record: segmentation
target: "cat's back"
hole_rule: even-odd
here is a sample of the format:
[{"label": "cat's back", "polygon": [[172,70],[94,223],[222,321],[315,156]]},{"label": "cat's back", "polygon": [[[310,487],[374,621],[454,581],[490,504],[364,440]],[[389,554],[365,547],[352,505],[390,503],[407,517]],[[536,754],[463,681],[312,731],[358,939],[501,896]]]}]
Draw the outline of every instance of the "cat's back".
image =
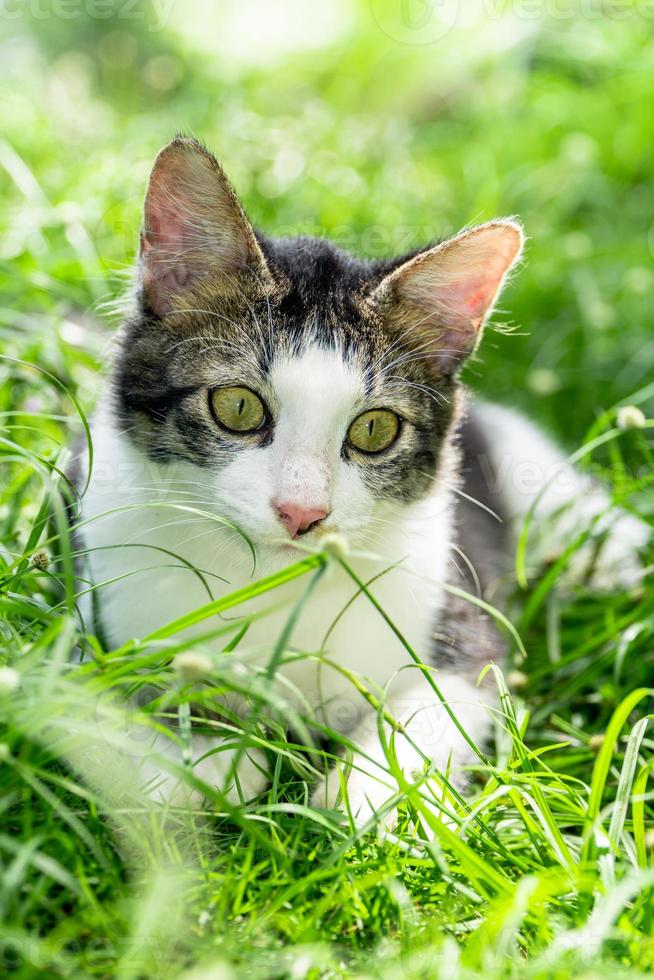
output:
[{"label": "cat's back", "polygon": [[495,434],[489,422],[491,408],[483,402],[472,402],[462,422],[459,432],[460,476],[455,505],[455,560],[462,577],[472,591],[480,591],[485,594],[507,575],[510,568],[511,538],[507,508],[502,485]]}]

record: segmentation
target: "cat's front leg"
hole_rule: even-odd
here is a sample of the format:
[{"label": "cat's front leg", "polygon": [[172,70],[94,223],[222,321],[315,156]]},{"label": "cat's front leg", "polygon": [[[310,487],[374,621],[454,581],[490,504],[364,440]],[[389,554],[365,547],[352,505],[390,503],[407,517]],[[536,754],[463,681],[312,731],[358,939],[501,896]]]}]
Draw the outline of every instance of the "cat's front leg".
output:
[{"label": "cat's front leg", "polygon": [[[201,806],[206,796],[182,776],[171,770],[184,766],[193,777],[223,795],[229,804],[234,805],[247,802],[260,794],[265,788],[270,779],[264,754],[257,749],[233,747],[231,740],[197,734],[191,736],[189,749],[185,754],[177,742],[168,737],[158,734],[150,752],[139,761],[139,781],[143,790],[153,801],[180,805]],[[166,765],[167,761],[174,763],[170,768]]]},{"label": "cat's front leg", "polygon": [[575,585],[586,580],[595,588],[605,590],[632,588],[642,582],[644,573],[639,553],[650,541],[653,532],[650,525],[621,508],[613,506],[610,495],[602,484],[571,464],[564,453],[540,430],[520,414],[501,406],[485,403],[475,406],[474,414],[483,429],[488,444],[489,458],[481,460],[480,465],[491,505],[496,497],[499,511],[504,512],[519,534],[527,517],[533,512],[529,538],[529,555],[535,566],[557,560],[585,530],[590,538],[571,555],[560,579],[562,585]]},{"label": "cat's front leg", "polygon": [[[371,711],[349,737],[358,748],[349,759],[336,764],[314,791],[312,802],[315,807],[346,809],[359,827],[371,821],[384,830],[395,826],[397,812],[394,800],[401,789],[392,772],[395,763],[407,783],[418,783],[430,764],[460,789],[467,781],[466,767],[476,760],[476,753],[459,730],[445,707],[423,677],[419,675],[414,682],[390,697],[386,706],[391,717],[403,727],[393,729],[389,723],[383,723],[385,748],[380,738],[377,716]],[[490,732],[492,697],[487,690],[481,690],[464,675],[446,672],[435,675],[435,680],[449,708],[473,743],[482,747]],[[423,788],[421,792],[425,800],[429,799]],[[393,765],[388,756],[394,756]]]}]

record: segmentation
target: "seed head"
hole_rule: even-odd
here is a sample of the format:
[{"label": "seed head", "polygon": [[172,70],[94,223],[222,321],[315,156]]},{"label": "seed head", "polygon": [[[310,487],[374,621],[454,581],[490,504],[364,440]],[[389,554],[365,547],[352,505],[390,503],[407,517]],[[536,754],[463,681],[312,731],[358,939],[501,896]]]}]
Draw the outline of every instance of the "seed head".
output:
[{"label": "seed head", "polygon": [[48,568],[51,560],[48,552],[44,549],[40,549],[31,556],[30,562],[32,567],[40,571],[46,571]]},{"label": "seed head", "polygon": [[617,427],[622,430],[633,429],[639,429],[644,427],[647,420],[645,415],[641,409],[633,405],[629,405],[619,408],[617,415]]},{"label": "seed head", "polygon": [[183,680],[188,682],[201,679],[211,672],[213,665],[211,660],[207,655],[190,649],[179,654],[173,659],[172,664],[173,667]]},{"label": "seed head", "polygon": [[344,537],[336,533],[330,533],[324,537],[322,544],[322,548],[325,553],[331,557],[337,559],[346,559],[349,551],[347,543]]},{"label": "seed head", "polygon": [[602,747],[605,741],[605,733],[596,733],[591,735],[588,743],[590,748],[594,753],[598,753]]}]

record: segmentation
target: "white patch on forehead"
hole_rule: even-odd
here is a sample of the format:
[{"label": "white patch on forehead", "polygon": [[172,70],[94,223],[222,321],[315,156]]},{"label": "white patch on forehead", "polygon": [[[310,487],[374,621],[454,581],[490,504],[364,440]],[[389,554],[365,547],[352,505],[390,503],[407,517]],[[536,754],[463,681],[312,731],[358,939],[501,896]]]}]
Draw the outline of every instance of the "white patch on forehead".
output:
[{"label": "white patch on forehead", "polygon": [[347,362],[339,351],[314,345],[298,356],[276,362],[271,370],[271,379],[283,416],[288,412],[293,413],[299,426],[296,436],[301,436],[303,431],[330,430],[337,421],[342,423],[350,419],[354,406],[362,394],[362,376],[351,363]]},{"label": "white patch on forehead", "polygon": [[362,394],[361,376],[355,367],[345,361],[339,351],[314,345],[297,357],[281,360],[274,365],[270,376],[278,408],[273,447],[275,478],[278,499],[286,500],[330,509],[335,477],[342,463],[340,455],[347,428],[355,414]]}]

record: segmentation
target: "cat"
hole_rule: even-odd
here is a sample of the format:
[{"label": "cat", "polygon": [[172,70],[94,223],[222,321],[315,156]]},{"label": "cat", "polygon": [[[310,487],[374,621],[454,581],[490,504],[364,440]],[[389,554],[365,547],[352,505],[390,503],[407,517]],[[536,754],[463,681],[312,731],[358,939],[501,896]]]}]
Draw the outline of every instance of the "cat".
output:
[{"label": "cat", "polygon": [[[609,506],[604,493],[567,465],[560,451],[528,421],[503,407],[466,400],[457,372],[475,351],[504,284],[523,254],[524,232],[516,219],[496,219],[407,255],[382,261],[360,260],[319,238],[274,239],[254,230],[217,160],[197,141],[179,136],[159,151],[148,183],[135,281],[107,385],[93,423],[94,462],[79,521],[86,555],[85,578],[95,583],[94,622],[109,648],[148,633],[208,602],[203,577],[214,597],[230,593],[323,547],[344,555],[403,637],[433,671],[440,691],[471,742],[483,746],[492,728],[493,685],[476,685],[482,664],[502,657],[503,642],[478,607],[448,592],[448,584],[484,596],[507,573],[511,526],[524,517],[540,493],[539,515],[572,503],[567,530],[602,513]],[[393,735],[397,764],[409,780],[420,777],[426,760],[461,786],[475,753],[404,644],[336,560],[306,600],[270,684],[286,704],[347,737],[357,749],[329,771],[312,793],[315,806],[333,807],[344,801],[358,823],[379,816],[397,791],[380,737],[377,712],[346,672],[356,675],[402,726]],[[191,737],[194,774],[232,799],[249,800],[264,790],[270,778],[265,753],[197,732]],[[249,676],[264,671],[293,606],[307,586],[300,578],[273,594],[285,604],[253,622],[234,654]],[[595,573],[638,579],[638,551],[649,530],[627,514],[619,514]],[[140,759],[142,781],[155,799],[183,799],[184,785],[160,760],[180,758],[175,742],[159,733],[151,756]],[[271,604],[265,595],[237,610],[248,616]],[[207,621],[187,630],[190,636],[209,629]]]}]

